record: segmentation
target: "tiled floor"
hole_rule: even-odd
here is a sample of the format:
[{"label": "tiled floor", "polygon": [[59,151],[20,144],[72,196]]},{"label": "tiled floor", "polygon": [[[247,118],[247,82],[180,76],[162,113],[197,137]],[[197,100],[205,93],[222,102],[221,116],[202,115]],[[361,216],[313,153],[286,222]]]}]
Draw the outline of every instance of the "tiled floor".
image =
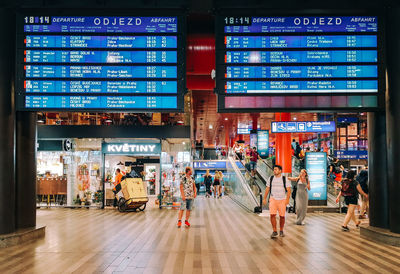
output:
[{"label": "tiled floor", "polygon": [[245,212],[227,197],[220,199],[207,199],[201,197],[196,200],[191,229],[176,228],[177,210],[150,208],[143,212],[122,214],[114,210],[61,209],[38,209],[38,223],[47,225],[46,238],[26,245],[0,250],[0,273],[98,273],[102,272],[149,273],[325,273],[400,273],[400,248],[373,243],[360,238],[358,230],[352,224],[350,232],[340,232],[340,226],[344,216],[332,213],[318,214],[308,214],[305,227],[293,225],[294,215],[288,217],[286,229],[287,237],[270,240],[271,228],[267,217]]}]

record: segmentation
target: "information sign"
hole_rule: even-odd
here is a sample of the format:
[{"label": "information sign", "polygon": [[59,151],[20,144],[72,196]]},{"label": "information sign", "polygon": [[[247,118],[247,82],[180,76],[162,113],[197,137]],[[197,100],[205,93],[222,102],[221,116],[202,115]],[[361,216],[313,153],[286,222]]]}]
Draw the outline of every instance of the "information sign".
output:
[{"label": "information sign", "polygon": [[52,16],[24,14],[17,17],[17,76],[16,89],[18,110],[64,110],[77,111],[88,109],[102,111],[112,110],[165,111],[183,111],[183,96],[185,92],[185,21],[183,15],[165,16],[81,16],[74,15]]},{"label": "information sign", "polygon": [[274,133],[281,133],[312,132],[316,133],[327,132],[335,132],[336,130],[336,126],[334,121],[302,121],[298,122],[271,122],[271,132]]},{"label": "information sign", "polygon": [[[239,109],[257,111],[264,108],[275,109],[289,108],[300,109],[313,109],[378,107],[378,91],[382,90],[384,70],[377,16],[281,16],[234,16],[222,14],[217,17],[216,56],[216,90],[219,97],[219,111],[232,111]],[[312,99],[291,99],[294,94]],[[275,105],[273,97],[283,101]],[[340,101],[332,98],[336,96],[340,96]],[[270,95],[270,100],[263,99]]]},{"label": "information sign", "polygon": [[309,200],[313,200],[326,201],[327,199],[327,156],[325,152],[307,152],[305,162],[306,160],[306,169],[309,177],[311,190],[309,192]]},{"label": "information sign", "polygon": [[355,160],[368,159],[368,151],[356,151],[342,150],[338,150],[340,151],[335,151],[335,156],[339,159],[348,159]]}]

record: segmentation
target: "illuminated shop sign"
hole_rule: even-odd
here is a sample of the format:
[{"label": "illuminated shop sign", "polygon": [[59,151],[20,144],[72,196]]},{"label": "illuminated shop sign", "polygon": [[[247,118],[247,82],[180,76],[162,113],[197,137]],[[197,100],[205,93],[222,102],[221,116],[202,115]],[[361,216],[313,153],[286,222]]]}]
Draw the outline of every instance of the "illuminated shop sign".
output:
[{"label": "illuminated shop sign", "polygon": [[139,155],[157,155],[161,154],[161,144],[159,143],[103,143],[102,145],[102,149],[103,153],[108,154],[118,154]]}]

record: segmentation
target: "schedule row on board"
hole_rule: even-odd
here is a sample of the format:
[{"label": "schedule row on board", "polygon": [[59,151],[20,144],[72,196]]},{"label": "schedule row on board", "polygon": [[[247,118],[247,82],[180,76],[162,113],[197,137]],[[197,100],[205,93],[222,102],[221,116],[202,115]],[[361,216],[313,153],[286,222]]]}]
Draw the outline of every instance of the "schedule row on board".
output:
[{"label": "schedule row on board", "polygon": [[24,50],[25,58],[25,63],[177,63],[177,51],[92,51],[76,50],[72,51],[60,50]]},{"label": "schedule row on board", "polygon": [[151,108],[168,109],[177,107],[177,96],[159,96],[161,97],[153,96],[53,96],[39,95],[31,96],[25,96],[25,108],[62,109],[126,109],[133,108],[144,109]]},{"label": "schedule row on board", "polygon": [[50,80],[26,80],[24,83],[24,89],[26,93],[177,93],[178,89],[177,85],[177,81],[89,81],[64,81],[58,80],[54,81]]},{"label": "schedule row on board", "polygon": [[356,65],[352,66],[328,65],[324,65],[320,66],[252,66],[227,66],[225,78],[332,78],[363,77],[378,77],[378,69],[376,65]]},{"label": "schedule row on board", "polygon": [[329,50],[324,51],[320,50],[321,51],[227,51],[226,54],[225,63],[233,63],[237,64],[244,63],[329,63],[352,62],[378,62],[377,50],[339,50],[335,51]]},{"label": "schedule row on board", "polygon": [[378,92],[378,80],[350,80],[340,81],[328,80],[314,81],[308,80],[310,81],[227,81],[225,87],[226,93],[302,93],[300,92],[309,93],[334,93],[369,92]]},{"label": "schedule row on board", "polygon": [[28,78],[177,78],[177,66],[80,66],[32,65],[25,65],[25,77]]},{"label": "schedule row on board", "polygon": [[177,48],[177,36],[101,36],[79,35],[64,36],[58,35],[27,35],[25,39],[25,47],[28,48],[119,48],[123,49],[136,48],[157,48],[161,49],[166,48]]},{"label": "schedule row on board", "polygon": [[225,36],[225,42],[226,48],[337,48],[377,47],[377,35],[313,35],[315,36],[306,35],[304,36]]}]

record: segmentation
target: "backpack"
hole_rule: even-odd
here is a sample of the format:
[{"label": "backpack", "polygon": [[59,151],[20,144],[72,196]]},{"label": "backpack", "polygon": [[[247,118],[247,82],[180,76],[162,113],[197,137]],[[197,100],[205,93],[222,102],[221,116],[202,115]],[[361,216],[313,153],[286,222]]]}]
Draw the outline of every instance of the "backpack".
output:
[{"label": "backpack", "polygon": [[[270,185],[269,196],[271,195],[272,189],[272,183],[274,176],[271,176],[270,179]],[[286,182],[286,177],[284,176],[282,176],[283,183],[286,194],[287,193]]]},{"label": "backpack", "polygon": [[348,197],[349,196],[356,196],[356,189],[354,185],[354,180],[350,180],[346,178],[342,182],[342,187],[341,192],[342,196]]},{"label": "backpack", "polygon": [[334,164],[333,171],[334,173],[338,174],[342,172],[343,171],[339,168],[341,167],[336,164]]}]

